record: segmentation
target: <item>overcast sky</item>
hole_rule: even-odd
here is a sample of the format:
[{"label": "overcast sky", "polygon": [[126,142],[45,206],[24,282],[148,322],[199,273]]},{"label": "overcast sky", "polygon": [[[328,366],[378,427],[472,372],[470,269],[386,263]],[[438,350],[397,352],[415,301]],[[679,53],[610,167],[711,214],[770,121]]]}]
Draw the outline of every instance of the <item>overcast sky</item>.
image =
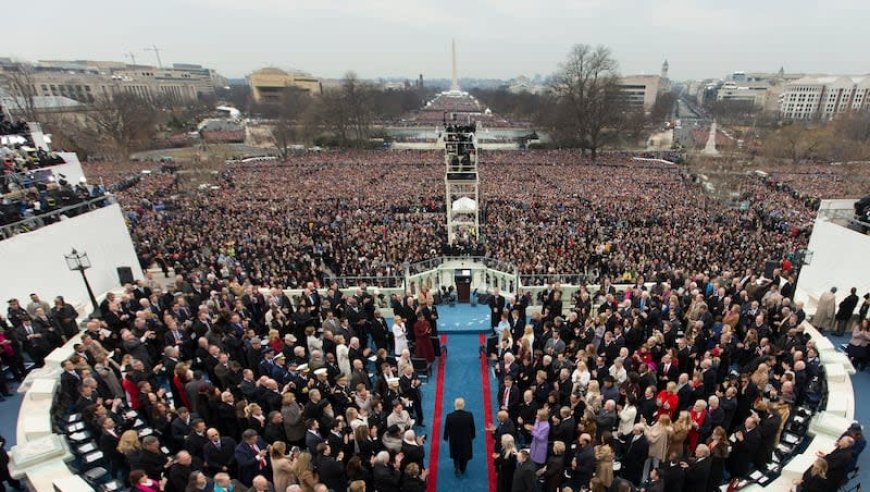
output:
[{"label": "overcast sky", "polygon": [[322,77],[337,77],[352,69],[364,78],[403,77],[449,78],[450,72],[450,39],[456,38],[460,77],[512,78],[518,75],[551,74],[574,43],[603,44],[611,48],[624,74],[658,73],[663,59],[669,59],[671,79],[681,80],[718,77],[733,71],[777,71],[781,65],[789,72],[869,73],[867,23],[870,18],[870,0],[304,0],[156,0],[125,2],[102,0],[42,0],[14,3],[14,15],[4,21],[0,55],[32,60],[47,59],[80,59],[123,60],[124,52],[133,52],[137,62],[157,64],[153,53],[142,49],[157,44],[164,63],[187,62],[209,66],[230,77],[239,77],[266,65],[298,68]]}]

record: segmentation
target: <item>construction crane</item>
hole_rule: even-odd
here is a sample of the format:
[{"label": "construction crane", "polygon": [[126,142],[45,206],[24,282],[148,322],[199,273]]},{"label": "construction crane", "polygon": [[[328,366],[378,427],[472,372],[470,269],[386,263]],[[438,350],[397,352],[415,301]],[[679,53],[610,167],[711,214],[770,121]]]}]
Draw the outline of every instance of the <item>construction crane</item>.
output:
[{"label": "construction crane", "polygon": [[143,49],[146,51],[150,51],[154,52],[157,60],[158,66],[158,67],[162,69],[162,63],[160,57],[160,52],[159,48],[156,47],[156,45],[151,45],[153,46]]},{"label": "construction crane", "polygon": [[136,65],[136,63],[135,56],[133,52],[126,52],[125,54],[124,52],[124,57],[130,59],[132,65]]}]

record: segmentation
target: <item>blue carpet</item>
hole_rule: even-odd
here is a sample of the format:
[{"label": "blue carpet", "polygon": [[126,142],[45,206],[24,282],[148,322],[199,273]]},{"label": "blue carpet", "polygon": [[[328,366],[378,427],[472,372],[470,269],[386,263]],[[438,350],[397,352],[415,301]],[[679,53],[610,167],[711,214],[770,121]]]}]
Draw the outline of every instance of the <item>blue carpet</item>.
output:
[{"label": "blue carpet", "polygon": [[[424,409],[427,425],[425,433],[431,435],[433,427],[437,426],[440,434],[437,486],[437,490],[480,492],[488,491],[487,472],[488,457],[486,453],[483,413],[483,399],[479,352],[479,333],[489,331],[488,307],[479,305],[473,308],[468,304],[460,304],[454,307],[439,305],[439,334],[447,336],[447,354],[445,366],[441,419],[433,423],[437,377],[437,366],[429,381],[423,387]],[[455,477],[452,460],[449,455],[449,443],[443,441],[444,419],[454,408],[454,400],[459,397],[465,398],[466,409],[475,416],[476,436],[473,446],[473,459],[468,463],[465,477]],[[431,447],[427,446],[426,465],[430,467],[429,462]],[[493,386],[491,398],[495,399],[495,390]]]},{"label": "blue carpet", "polygon": [[438,326],[439,333],[443,334],[464,333],[478,333],[483,331],[488,332],[490,329],[490,316],[488,307],[484,305],[478,305],[473,307],[469,304],[459,304],[453,307],[446,305],[438,305],[438,313],[439,315]]},{"label": "blue carpet", "polygon": [[10,397],[5,397],[5,401],[0,402],[0,433],[6,440],[5,450],[9,451],[15,445],[17,438],[17,422],[20,408],[23,396],[17,393],[18,383],[13,381],[8,382],[9,389],[14,395]]},{"label": "blue carpet", "polygon": [[443,420],[432,425],[439,425],[442,432],[442,436],[437,483],[437,490],[466,491],[483,492],[488,490],[487,465],[489,458],[486,453],[483,407],[482,383],[479,358],[479,335],[469,334],[448,335],[448,355],[446,359],[443,400],[443,417],[453,411],[455,398],[464,397],[467,409],[474,415],[476,430],[476,437],[473,443],[473,459],[468,463],[465,476],[459,477],[454,476],[454,467],[449,455],[449,443],[443,441]]}]

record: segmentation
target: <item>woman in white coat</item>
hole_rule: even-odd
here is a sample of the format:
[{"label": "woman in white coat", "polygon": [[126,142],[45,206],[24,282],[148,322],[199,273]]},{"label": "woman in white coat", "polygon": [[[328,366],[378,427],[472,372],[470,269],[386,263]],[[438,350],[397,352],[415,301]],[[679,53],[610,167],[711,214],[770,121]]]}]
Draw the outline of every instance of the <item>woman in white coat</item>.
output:
[{"label": "woman in white coat", "polygon": [[351,365],[349,357],[349,349],[345,342],[343,335],[337,335],[333,338],[336,345],[336,353],[337,363],[342,374],[349,377],[351,373]]},{"label": "woman in white coat", "polygon": [[618,415],[619,422],[618,425],[618,434],[621,436],[628,436],[632,434],[632,431],[636,421],[637,415],[637,409],[635,400],[633,396],[629,396],[624,407],[619,410]]},{"label": "woman in white coat", "polygon": [[404,350],[408,350],[408,344],[406,334],[406,329],[404,321],[400,316],[395,316],[392,328],[392,332],[394,336],[394,354],[397,356],[401,355]]}]

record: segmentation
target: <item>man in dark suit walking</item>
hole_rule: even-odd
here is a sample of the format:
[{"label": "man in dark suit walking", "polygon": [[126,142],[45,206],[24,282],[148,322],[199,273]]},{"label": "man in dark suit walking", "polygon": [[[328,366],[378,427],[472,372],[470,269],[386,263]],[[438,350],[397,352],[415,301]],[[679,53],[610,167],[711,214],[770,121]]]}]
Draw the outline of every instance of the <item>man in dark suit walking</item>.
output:
[{"label": "man in dark suit walking", "polygon": [[454,405],[455,411],[447,415],[445,420],[444,437],[444,441],[449,442],[450,448],[450,457],[454,460],[455,474],[458,476],[465,473],[467,462],[473,457],[472,452],[472,442],[475,438],[475,427],[473,415],[471,413],[464,410],[465,403],[463,398],[457,398]]}]

